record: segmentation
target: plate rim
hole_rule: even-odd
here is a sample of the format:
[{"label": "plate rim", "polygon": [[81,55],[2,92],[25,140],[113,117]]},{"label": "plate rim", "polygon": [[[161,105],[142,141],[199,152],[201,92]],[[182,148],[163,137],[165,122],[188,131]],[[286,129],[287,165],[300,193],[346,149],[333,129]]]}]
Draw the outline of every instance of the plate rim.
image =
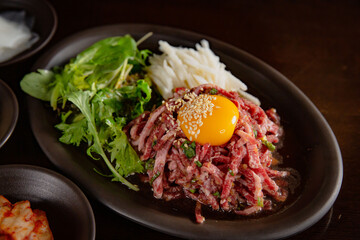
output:
[{"label": "plate rim", "polygon": [[[293,83],[278,71],[266,63],[254,56],[234,46],[206,35],[196,33],[191,31],[164,26],[148,24],[137,24],[127,23],[123,24],[116,24],[100,26],[81,31],[65,38],[48,51],[48,53],[40,57],[31,70],[36,70],[36,67],[49,61],[51,55],[66,45],[79,38],[100,30],[104,31],[108,29],[119,28],[127,28],[131,27],[138,30],[137,28],[152,28],[161,29],[166,33],[170,32],[182,35],[184,34],[191,38],[206,39],[213,44],[219,45],[224,52],[234,52],[243,56],[249,61],[250,66],[257,70],[261,69],[262,74],[265,70],[266,75],[273,77],[282,84],[293,91],[293,93],[299,96],[308,109],[311,110],[311,115],[317,118],[317,121],[321,122],[324,129],[330,138],[328,140],[334,148],[336,162],[338,169],[335,181],[336,183],[332,190],[331,195],[327,200],[320,210],[313,214],[299,225],[293,226],[289,229],[264,238],[264,239],[281,238],[290,236],[296,234],[305,230],[320,220],[324,216],[334,203],[340,191],[343,177],[343,166],[340,148],[333,132],[326,120],[317,108],[303,92]],[[199,236],[166,228],[156,223],[147,222],[129,215],[127,212],[120,212],[107,202],[96,197],[98,201],[102,202],[106,206],[125,217],[136,222],[151,228],[162,232],[180,237],[199,237]],[[31,120],[31,126],[35,136],[37,135],[33,130],[37,128],[35,122]],[[28,96],[28,103],[33,104],[38,101]],[[51,155],[37,139],[44,152]],[[59,164],[55,162],[49,157],[54,164],[60,168]],[[90,191],[94,194],[91,189]]]}]

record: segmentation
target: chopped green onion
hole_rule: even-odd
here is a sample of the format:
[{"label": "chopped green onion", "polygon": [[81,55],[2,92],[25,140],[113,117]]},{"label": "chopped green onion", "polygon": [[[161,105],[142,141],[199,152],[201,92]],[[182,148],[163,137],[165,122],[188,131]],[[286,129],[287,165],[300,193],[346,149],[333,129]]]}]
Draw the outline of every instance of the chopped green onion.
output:
[{"label": "chopped green onion", "polygon": [[214,88],[212,88],[209,92],[210,95],[214,95],[218,93],[218,90]]},{"label": "chopped green onion", "polygon": [[232,169],[229,168],[228,170],[231,176],[234,176],[234,171],[233,173]]},{"label": "chopped green onion", "polygon": [[157,180],[158,176],[159,178],[160,172],[157,172],[151,179],[150,181],[150,185],[152,185],[156,178]]},{"label": "chopped green onion", "polygon": [[258,197],[257,201],[257,205],[261,207],[264,207],[263,200],[262,198]]},{"label": "chopped green onion", "polygon": [[152,170],[154,167],[155,159],[152,158],[150,159],[149,160],[145,162],[145,169],[148,170]]},{"label": "chopped green onion", "polygon": [[196,189],[191,189],[189,190],[191,193],[195,193],[196,191]]},{"label": "chopped green onion", "polygon": [[215,195],[213,196],[220,197],[220,193],[218,191],[212,194]]},{"label": "chopped green onion", "polygon": [[265,139],[262,139],[262,143],[271,151],[274,151],[276,149],[275,145],[274,145],[270,142]]},{"label": "chopped green onion", "polygon": [[195,178],[191,180],[191,183],[193,183],[197,182],[197,178],[196,180]]},{"label": "chopped green onion", "polygon": [[254,129],[253,131],[255,139],[256,137],[257,139],[257,130]]},{"label": "chopped green onion", "polygon": [[202,167],[202,163],[199,161],[195,161],[195,163],[198,167]]},{"label": "chopped green onion", "polygon": [[183,151],[187,158],[189,158],[189,159],[195,156],[196,154],[196,145],[194,141],[193,142],[185,141],[181,146],[181,147],[183,150]]}]

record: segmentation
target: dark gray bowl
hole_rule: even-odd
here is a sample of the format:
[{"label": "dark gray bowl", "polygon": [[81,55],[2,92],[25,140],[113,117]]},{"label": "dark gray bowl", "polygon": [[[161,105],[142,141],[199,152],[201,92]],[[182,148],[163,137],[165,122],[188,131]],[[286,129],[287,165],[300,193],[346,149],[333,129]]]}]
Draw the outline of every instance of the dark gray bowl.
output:
[{"label": "dark gray bowl", "polygon": [[56,13],[52,5],[48,1],[44,0],[0,0],[0,12],[7,11],[18,11],[25,10],[27,16],[33,17],[34,21],[34,25],[32,26],[31,30],[39,35],[39,40],[30,48],[20,53],[7,61],[0,63],[0,67],[7,66],[24,60],[30,57],[42,49],[52,38],[56,31],[58,22]]},{"label": "dark gray bowl", "polygon": [[275,214],[253,218],[229,217],[214,217],[205,213],[206,221],[203,225],[195,224],[193,220],[193,202],[189,205],[179,203],[169,204],[153,198],[148,185],[142,185],[140,192],[131,191],[119,183],[112,182],[107,178],[101,176],[92,169],[101,167],[98,162],[87,158],[85,152],[74,147],[62,144],[57,140],[60,135],[53,126],[59,121],[55,116],[54,112],[41,101],[28,97],[29,109],[32,129],[38,142],[43,150],[52,162],[85,188],[98,200],[118,213],[134,221],[154,229],[177,236],[195,239],[272,239],[288,237],[306,229],[321,219],[332,206],[340,190],[343,171],[341,154],[335,136],[324,118],[314,105],[299,89],[280,73],[260,60],[241,50],[213,38],[182,30],[159,26],[149,25],[124,24],[101,27],[81,32],[66,39],[57,45],[40,58],[34,66],[33,70],[40,68],[48,69],[66,63],[72,57],[96,41],[110,36],[130,34],[137,40],[150,31],[154,33],[152,37],[141,44],[140,49],[148,48],[154,51],[158,50],[158,39],[166,40],[172,45],[192,47],[203,38],[208,39],[211,47],[226,65],[231,72],[247,84],[251,93],[259,97],[264,108],[275,107],[282,118],[285,134],[284,146],[279,152],[284,156],[289,156],[285,160],[284,166],[293,168],[299,171],[302,178],[300,187],[292,194],[283,208]]},{"label": "dark gray bowl", "polygon": [[16,125],[18,118],[19,113],[18,102],[16,96],[12,90],[5,82],[0,79],[0,148],[4,145],[11,135]]},{"label": "dark gray bowl", "polygon": [[32,209],[39,209],[45,211],[52,231],[55,239],[72,239],[91,240],[95,239],[95,220],[92,209],[87,199],[80,189],[72,182],[63,176],[53,171],[43,168],[35,166],[13,164],[15,165],[4,165],[0,166],[0,195],[4,196],[12,203],[24,200],[29,200],[31,205]]}]

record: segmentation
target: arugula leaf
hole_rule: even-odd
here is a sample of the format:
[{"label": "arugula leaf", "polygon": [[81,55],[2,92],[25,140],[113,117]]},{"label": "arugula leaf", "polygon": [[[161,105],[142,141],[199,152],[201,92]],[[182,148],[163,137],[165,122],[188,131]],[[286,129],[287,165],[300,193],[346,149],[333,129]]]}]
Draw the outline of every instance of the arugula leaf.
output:
[{"label": "arugula leaf", "polygon": [[120,37],[110,37],[97,42],[79,54],[62,68],[56,67],[52,71],[44,70],[38,70],[38,73],[31,73],[26,75],[23,79],[20,84],[23,90],[30,95],[45,101],[50,101],[51,106],[56,109],[59,100],[62,100],[62,107],[64,107],[67,100],[66,95],[73,91],[80,90],[102,89],[106,87],[115,88],[120,88],[135,64],[137,69],[135,72],[140,72],[146,64],[147,58],[151,52],[147,50],[138,51],[135,40],[130,35]]},{"label": "arugula leaf", "polygon": [[77,106],[87,120],[88,128],[89,133],[93,136],[93,140],[92,144],[88,149],[88,153],[92,158],[92,153],[96,153],[100,155],[113,175],[113,181],[119,181],[121,182],[130,188],[137,191],[139,190],[137,186],[132,184],[125,179],[115,168],[111,163],[104,151],[103,147],[101,143],[95,123],[95,119],[93,109],[89,102],[92,97],[93,93],[89,91],[77,91],[75,92],[71,92],[68,97],[68,100]]},{"label": "arugula leaf", "polygon": [[[87,154],[94,159],[103,159],[110,171],[113,181],[120,181],[132,189],[138,190],[137,186],[131,184],[124,178],[133,173],[143,172],[144,168],[137,154],[128,141],[127,136],[122,130],[126,123],[138,116],[146,110],[150,110],[159,101],[158,94],[152,90],[150,79],[145,75],[144,79],[139,80],[145,72],[144,67],[148,64],[147,60],[151,52],[147,50],[138,50],[135,40],[128,35],[121,37],[111,37],[97,42],[79,54],[63,67],[55,67],[51,70],[39,70],[25,76],[20,84],[22,89],[30,95],[45,101],[49,101],[52,108],[62,113],[60,123],[55,126],[58,130],[62,131],[62,135],[58,140],[64,143],[79,146],[83,141],[88,143]],[[129,74],[134,74],[128,78]],[[70,111],[64,109],[71,109]]]},{"label": "arugula leaf", "polygon": [[137,154],[128,141],[126,134],[121,130],[121,124],[117,124],[110,120],[105,121],[113,130],[113,140],[108,144],[110,148],[107,149],[111,156],[111,162],[115,162],[116,166],[115,167],[118,172],[123,176],[127,176],[133,173],[138,173],[143,172],[144,169],[139,158]]},{"label": "arugula leaf", "polygon": [[132,69],[134,64],[137,65],[138,71],[146,65],[146,60],[149,54],[149,50],[138,51],[135,40],[131,36],[127,35],[122,37],[110,37],[97,42],[87,49],[82,52],[69,64],[63,70],[72,76],[72,84],[80,89],[90,89],[94,82],[98,88],[121,86],[125,79]]},{"label": "arugula leaf", "polygon": [[95,117],[96,117],[96,121],[99,122],[106,120],[104,119],[112,118],[114,114],[120,110],[121,106],[119,106],[121,103],[120,95],[116,94],[114,90],[107,88],[105,88],[98,91],[97,92],[91,102],[94,106],[94,111],[97,113]]},{"label": "arugula leaf", "polygon": [[123,113],[127,113],[129,115],[130,119],[130,120],[135,118],[144,112],[144,108],[145,104],[149,102],[151,98],[152,91],[150,85],[144,80],[138,80],[136,84],[136,86],[126,86],[119,89],[116,91],[122,96],[122,100],[121,108],[117,110]]},{"label": "arugula leaf", "polygon": [[144,112],[146,105],[150,100],[152,96],[152,90],[149,84],[144,80],[137,80],[136,85],[130,86],[125,86],[119,89],[114,90],[109,88],[105,88],[98,91],[94,97],[92,102],[95,106],[97,114],[96,119],[103,120],[108,118],[114,115],[120,117],[124,117],[128,121],[132,120]]},{"label": "arugula leaf", "polygon": [[63,134],[59,139],[60,142],[67,144],[72,144],[78,146],[79,146],[81,142],[87,138],[87,122],[85,118],[81,119],[81,120],[68,124],[64,122],[63,122],[59,124],[55,125],[55,127],[63,132]]}]

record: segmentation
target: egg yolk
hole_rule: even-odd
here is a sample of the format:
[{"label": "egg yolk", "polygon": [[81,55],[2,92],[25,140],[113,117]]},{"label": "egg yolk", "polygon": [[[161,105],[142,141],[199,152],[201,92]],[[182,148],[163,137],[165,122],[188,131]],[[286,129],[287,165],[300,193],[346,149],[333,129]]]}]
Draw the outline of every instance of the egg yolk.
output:
[{"label": "egg yolk", "polygon": [[194,141],[202,145],[208,143],[211,145],[216,146],[221,145],[229,141],[233,134],[239,117],[239,112],[235,104],[225,97],[218,95],[212,95],[202,94],[186,102],[180,109],[178,115],[178,122],[182,130],[190,141]]}]

